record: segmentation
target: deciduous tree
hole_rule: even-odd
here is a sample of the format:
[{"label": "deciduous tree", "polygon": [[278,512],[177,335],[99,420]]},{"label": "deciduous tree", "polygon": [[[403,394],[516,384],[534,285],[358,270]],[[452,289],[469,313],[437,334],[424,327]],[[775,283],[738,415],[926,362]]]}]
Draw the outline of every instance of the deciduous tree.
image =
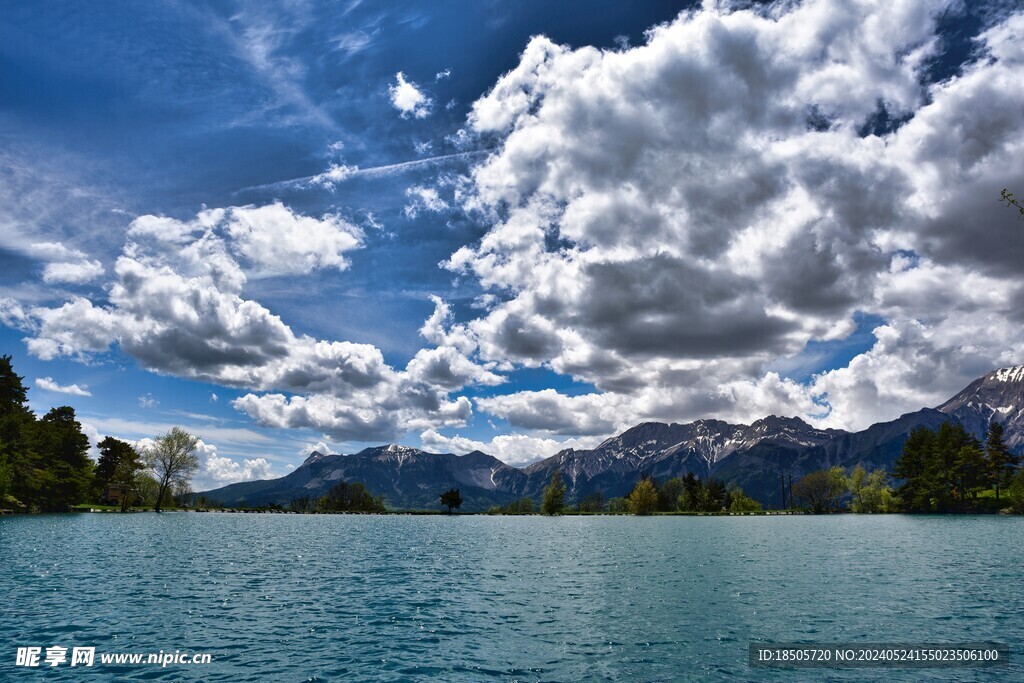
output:
[{"label": "deciduous tree", "polygon": [[648,476],[638,482],[628,497],[630,510],[634,515],[649,515],[656,511],[658,506],[658,491],[653,481]]},{"label": "deciduous tree", "polygon": [[441,505],[447,507],[448,515],[455,509],[460,508],[463,502],[458,488],[452,488],[440,494],[440,501]]},{"label": "deciduous tree", "polygon": [[154,510],[160,513],[166,495],[177,490],[183,485],[187,485],[198,469],[199,463],[196,451],[199,439],[178,427],[174,427],[167,433],[157,437],[155,444],[144,452],[145,464],[154,474],[158,483],[158,488]]},{"label": "deciduous tree", "polygon": [[842,469],[837,466],[827,470],[820,470],[809,473],[793,485],[794,495],[811,506],[812,510],[817,514],[828,512],[834,509],[840,499],[847,489],[846,479]]},{"label": "deciduous tree", "polygon": [[851,510],[857,513],[872,513],[895,512],[897,505],[897,499],[891,486],[888,473],[883,469],[879,469],[868,472],[862,465],[857,465],[849,477],[849,489],[852,495]]}]

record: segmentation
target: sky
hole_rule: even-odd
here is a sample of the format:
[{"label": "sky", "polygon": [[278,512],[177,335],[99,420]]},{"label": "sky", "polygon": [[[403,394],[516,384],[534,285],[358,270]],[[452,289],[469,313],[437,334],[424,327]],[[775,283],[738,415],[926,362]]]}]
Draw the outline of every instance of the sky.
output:
[{"label": "sky", "polygon": [[642,421],[753,420],[771,414],[801,417],[814,425],[854,430],[941,402],[992,368],[1024,363],[1024,224],[998,199],[1002,188],[1024,192],[1024,2],[921,0],[812,0],[777,2],[318,2],[1,2],[0,7],[0,348],[25,377],[33,410],[71,404],[94,443],[105,435],[137,442],[179,425],[202,438],[197,489],[286,474],[312,451],[349,453],[381,443],[400,443],[436,452],[484,450],[513,465],[525,465],[569,447],[587,448]]}]

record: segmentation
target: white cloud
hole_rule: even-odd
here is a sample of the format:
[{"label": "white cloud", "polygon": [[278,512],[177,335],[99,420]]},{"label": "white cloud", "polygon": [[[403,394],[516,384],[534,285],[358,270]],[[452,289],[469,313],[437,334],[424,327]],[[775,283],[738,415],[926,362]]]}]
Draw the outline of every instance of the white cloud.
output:
[{"label": "white cloud", "polygon": [[211,392],[209,397],[209,401],[212,403],[216,403],[219,401],[219,397],[217,393]]},{"label": "white cloud", "polygon": [[315,443],[307,444],[300,448],[297,453],[304,458],[308,457],[311,453],[316,452],[325,455],[332,455],[337,454],[337,451],[324,441],[320,441]]},{"label": "white cloud", "polygon": [[449,208],[449,206],[440,196],[436,188],[421,186],[417,185],[406,189],[405,193],[412,201],[404,207],[404,213],[407,218],[413,219],[417,217],[421,211],[440,212]]},{"label": "white cloud", "polygon": [[232,402],[234,406],[264,426],[280,428],[307,428],[322,432],[341,441],[394,441],[408,430],[450,426],[463,427],[472,413],[471,402],[464,397],[448,400],[434,388],[402,393],[389,388],[380,392],[361,392],[347,399],[320,394],[289,397],[281,394],[245,395]]},{"label": "white cloud", "polygon": [[332,163],[327,170],[322,173],[313,176],[308,180],[311,184],[320,186],[328,189],[332,189],[339,184],[356,174],[359,170],[358,166],[335,163]]},{"label": "white cloud", "polygon": [[161,403],[152,394],[149,393],[138,396],[137,401],[139,406],[145,409],[149,409],[157,407]]},{"label": "white cloud", "polygon": [[609,395],[589,394],[577,396],[566,396],[551,388],[538,391],[526,391],[508,395],[476,399],[477,405],[489,414],[508,420],[515,426],[529,430],[540,430],[555,433],[565,433],[591,435],[607,435],[615,431],[622,417],[620,401],[611,401]]},{"label": "white cloud", "polygon": [[221,457],[214,454],[207,457],[205,462],[203,474],[218,485],[224,485],[243,481],[264,480],[272,477],[270,463],[264,458],[243,459],[241,463],[226,457]]},{"label": "white cloud", "polygon": [[[571,49],[539,36],[528,42],[517,65],[474,104],[465,129],[449,140],[486,157],[442,199],[435,187],[410,186],[408,213],[463,209],[487,228],[479,240],[453,252],[444,267],[481,285],[477,317],[457,321],[448,303],[434,296],[435,311],[419,331],[428,344],[404,368],[390,365],[377,347],[298,334],[280,317],[244,294],[251,278],[343,270],[365,236],[339,216],[306,217],[280,204],[205,210],[189,220],[144,215],[133,222],[103,299],[73,298],[55,307],[0,301],[0,320],[26,332],[29,351],[40,358],[89,357],[115,346],[151,370],[248,390],[232,404],[264,426],[309,428],[338,440],[390,440],[416,429],[440,444],[439,428],[462,428],[473,412],[465,386],[497,386],[513,367],[547,368],[597,388],[579,397],[549,389],[476,399],[476,407],[531,433],[533,453],[554,436],[595,439],[647,419],[680,421],[709,416],[748,421],[769,413],[797,414],[825,425],[856,427],[939,401],[988,368],[1024,361],[1021,341],[1024,242],[1015,216],[996,201],[1001,188],[1024,186],[1023,13],[1005,14],[978,38],[976,60],[942,83],[928,83],[923,71],[940,50],[934,19],[952,6],[940,0],[864,1],[808,0],[735,10],[713,1],[649,32],[643,46]],[[881,317],[873,347],[844,366],[800,383],[771,371],[808,352],[808,343],[844,340],[854,329],[857,312]],[[434,102],[400,72],[388,93],[403,117],[425,117]],[[424,167],[448,156],[359,171],[337,162],[317,179],[332,186],[354,173],[380,175]],[[51,248],[50,265],[89,261],[62,246]],[[902,123],[861,133],[886,118]],[[508,439],[488,446],[513,449]]]},{"label": "white cloud", "polygon": [[105,271],[99,260],[89,259],[85,253],[75,249],[71,249],[59,242],[38,242],[31,244],[28,250],[29,254],[36,258],[47,261],[42,274],[43,281],[48,284],[85,284],[96,280],[102,276]]},{"label": "white cloud", "polygon": [[562,450],[569,449],[589,449],[598,445],[602,439],[598,437],[586,437],[560,440],[517,434],[496,436],[489,441],[479,441],[460,436],[446,437],[433,430],[426,430],[420,434],[421,444],[425,450],[436,452],[448,452],[463,454],[475,451],[481,451],[494,456],[506,463],[515,466],[525,465],[553,455]]},{"label": "white cloud", "polygon": [[[738,12],[713,2],[649,32],[646,45],[609,51],[560,46],[541,36],[531,40],[514,69],[473,105],[465,135],[498,147],[458,188],[462,205],[491,227],[479,242],[456,251],[445,266],[476,279],[495,297],[480,318],[453,325],[441,311],[423,328],[426,338],[469,340],[484,360],[546,366],[597,386],[598,394],[568,397],[549,390],[478,399],[477,406],[522,428],[557,434],[594,434],[643,419],[690,419],[707,416],[752,420],[770,410],[853,428],[915,408],[1000,363],[1024,360],[1012,333],[1024,319],[1019,302],[1024,245],[1016,225],[995,199],[1003,186],[1024,185],[1024,94],[1018,86],[1024,67],[1018,42],[1024,15],[1010,15],[980,37],[989,57],[966,66],[960,78],[923,86],[922,70],[938,49],[934,20],[950,3],[924,0],[897,3],[809,0]],[[799,355],[810,341],[838,340],[850,333],[857,310],[885,318],[877,346],[841,369],[803,385],[765,371],[775,360]],[[910,118],[904,126],[861,136],[866,124],[878,116],[880,101],[890,119]],[[916,261],[892,268],[899,250],[913,251]],[[969,335],[966,320],[984,325],[985,335]],[[943,371],[941,381],[925,381],[926,368]]]},{"label": "white cloud", "polygon": [[[232,273],[241,265],[249,277],[259,277],[309,273],[321,269],[343,270],[349,265],[345,254],[362,246],[363,230],[331,213],[318,218],[301,215],[278,202],[258,207],[250,206],[203,210],[193,220],[184,221],[158,216],[141,216],[133,221],[128,232],[129,237],[166,251],[183,246],[182,260],[194,269],[201,266],[200,260],[214,258],[237,280],[240,275]],[[323,176],[335,183],[348,174],[347,167],[333,167]]]},{"label": "white cloud", "polygon": [[103,275],[104,269],[99,261],[93,261],[48,263],[44,268],[42,279],[48,284],[61,283],[82,284],[94,281]]},{"label": "white cloud", "polygon": [[[192,484],[193,490],[205,490],[243,481],[263,480],[275,476],[267,459],[262,457],[252,458],[242,458],[241,462],[219,454],[217,446],[198,438],[195,453],[199,460],[199,469]],[[146,450],[156,445],[152,438],[142,438],[133,443],[139,450]]]},{"label": "white cloud", "polygon": [[100,455],[98,445],[102,438],[97,428],[90,423],[83,420],[84,421],[80,421],[82,433],[87,436],[90,445],[88,455],[92,460],[98,462]]},{"label": "white cloud", "polygon": [[402,117],[424,118],[429,116],[434,101],[422,93],[417,84],[407,80],[402,72],[398,72],[395,77],[397,82],[389,87],[389,94],[392,106],[401,113]]},{"label": "white cloud", "polygon": [[[267,393],[245,395],[232,404],[264,425],[309,427],[342,439],[371,441],[398,438],[405,430],[466,424],[472,406],[466,398],[451,399],[449,394],[471,384],[495,385],[503,380],[486,364],[479,364],[454,347],[423,348],[403,370],[387,365],[380,350],[368,344],[322,340],[297,334],[258,302],[241,297],[248,273],[241,263],[267,271],[272,247],[263,237],[276,234],[284,263],[300,254],[316,256],[314,262],[291,262],[287,269],[340,266],[340,262],[328,260],[332,250],[319,247],[345,233],[329,217],[319,221],[298,216],[280,205],[272,205],[269,212],[251,209],[205,210],[189,223],[149,215],[133,222],[122,254],[118,259],[105,306],[80,297],[55,308],[36,306],[26,311],[13,304],[3,306],[9,318],[31,335],[26,339],[30,352],[45,359],[67,356],[82,358],[107,351],[114,342],[144,367],[163,373]],[[155,398],[140,397],[142,407],[153,407]],[[313,238],[302,243],[299,234]]]},{"label": "white cloud", "polygon": [[114,340],[117,320],[109,311],[95,306],[88,299],[77,297],[56,308],[37,306],[23,312],[24,317],[17,326],[36,335],[25,339],[29,352],[45,361],[62,356],[81,357],[86,354],[104,352]]},{"label": "white cloud", "polygon": [[50,377],[44,377],[35,379],[35,386],[40,389],[52,392],[87,397],[92,395],[87,387],[76,384],[64,385],[60,385]]}]

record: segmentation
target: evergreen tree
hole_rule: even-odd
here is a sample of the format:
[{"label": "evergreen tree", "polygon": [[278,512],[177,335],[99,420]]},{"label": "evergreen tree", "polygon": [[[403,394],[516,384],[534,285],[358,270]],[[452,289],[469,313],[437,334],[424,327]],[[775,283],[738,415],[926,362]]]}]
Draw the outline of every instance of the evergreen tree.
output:
[{"label": "evergreen tree", "polygon": [[120,493],[121,512],[127,512],[137,494],[137,478],[145,466],[139,453],[131,444],[109,436],[98,444],[100,457],[95,469],[95,487],[97,499],[106,502],[108,488],[117,488]]},{"label": "evergreen tree", "polygon": [[586,496],[578,502],[576,507],[579,512],[591,513],[600,512],[604,510],[606,502],[603,492],[598,490]]},{"label": "evergreen tree", "polygon": [[554,515],[561,514],[564,508],[564,499],[566,487],[562,480],[560,469],[556,469],[548,486],[545,490],[542,503],[542,513],[546,515]]},{"label": "evergreen tree", "polygon": [[0,417],[4,417],[13,413],[27,413],[27,391],[23,383],[24,378],[13,371],[12,359],[11,355],[2,355],[0,359]]},{"label": "evergreen tree", "polygon": [[986,460],[984,452],[976,445],[970,443],[961,447],[957,453],[955,465],[955,470],[957,501],[961,509],[972,506],[977,497],[977,493],[988,486],[990,469]]},{"label": "evergreen tree", "polygon": [[45,475],[40,466],[40,461],[35,449],[34,437],[36,419],[27,406],[27,394],[22,377],[14,372],[10,355],[2,355],[0,359],[0,502],[7,501],[10,506],[31,508],[37,506],[39,494]]},{"label": "evergreen tree", "polygon": [[118,461],[109,483],[119,489],[121,494],[120,502],[121,506],[121,512],[127,512],[137,495],[138,480],[145,467],[140,454],[133,448],[129,448]]},{"label": "evergreen tree", "polygon": [[658,503],[657,510],[664,512],[669,512],[678,510],[679,499],[683,492],[684,488],[683,479],[679,477],[675,477],[668,480],[661,485],[656,487],[658,490]]},{"label": "evergreen tree", "polygon": [[705,503],[704,487],[702,481],[692,472],[688,472],[682,479],[682,492],[678,499],[677,506],[678,510],[689,512],[693,512],[702,510]]},{"label": "evergreen tree", "polygon": [[139,460],[139,455],[131,445],[113,437],[107,436],[98,445],[100,456],[95,468],[95,483],[97,499],[103,499],[108,486],[115,485],[114,478],[120,464],[124,461],[135,462]]},{"label": "evergreen tree", "polygon": [[93,462],[88,456],[89,442],[76,418],[74,409],[68,406],[62,406],[50,410],[36,425],[37,450],[41,457],[41,463],[46,472],[38,504],[43,510],[65,510],[86,500],[93,491]]},{"label": "evergreen tree", "polygon": [[911,511],[927,511],[931,509],[930,491],[925,478],[926,466],[931,456],[936,433],[922,426],[912,431],[904,445],[902,452],[893,467],[894,476],[904,480],[900,490],[900,497],[907,509]]},{"label": "evergreen tree", "polygon": [[893,470],[895,476],[904,479],[900,492],[900,498],[906,510],[914,512],[949,512],[970,509],[975,505],[977,492],[988,485],[990,464],[984,457],[979,441],[958,424],[947,422],[934,431],[920,428],[911,433]]},{"label": "evergreen tree", "polygon": [[1010,482],[1019,461],[1017,457],[1010,452],[1003,439],[1004,435],[1004,428],[1000,423],[992,422],[989,426],[986,443],[986,453],[989,472],[989,478],[995,491],[995,497],[998,502],[1000,496],[1000,490]]},{"label": "evergreen tree", "polygon": [[968,505],[967,501],[974,487],[978,469],[984,469],[984,464],[979,460],[980,444],[961,425],[946,421],[937,430],[931,456],[926,466],[926,482],[935,511],[946,512],[964,510]]},{"label": "evergreen tree", "polygon": [[720,479],[713,478],[709,478],[705,486],[705,492],[703,510],[709,512],[718,512],[724,510],[728,507],[728,490],[725,482]]}]

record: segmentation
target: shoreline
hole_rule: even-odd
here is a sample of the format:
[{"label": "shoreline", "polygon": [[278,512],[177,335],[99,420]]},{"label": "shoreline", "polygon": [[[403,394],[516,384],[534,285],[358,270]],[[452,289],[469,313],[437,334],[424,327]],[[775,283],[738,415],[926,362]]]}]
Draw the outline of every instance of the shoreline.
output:
[{"label": "shoreline", "polygon": [[919,517],[980,516],[986,517],[997,516],[1015,517],[1020,515],[1007,511],[941,512],[894,512],[857,513],[846,510],[818,514],[808,510],[773,510],[738,512],[656,512],[645,515],[639,515],[629,512],[567,512],[554,515],[547,515],[540,513],[524,513],[500,514],[485,512],[452,512],[425,510],[400,510],[381,512],[340,511],[336,512],[300,512],[296,511],[246,508],[238,508],[207,510],[178,509],[164,510],[158,513],[151,509],[140,509],[124,511],[83,506],[81,508],[64,511],[36,512],[0,511],[0,517],[31,517],[41,515],[104,514],[122,515],[131,514],[260,514],[308,516],[401,516],[484,517],[762,517],[771,516],[775,517],[810,516],[818,517],[839,516],[912,516]]}]

